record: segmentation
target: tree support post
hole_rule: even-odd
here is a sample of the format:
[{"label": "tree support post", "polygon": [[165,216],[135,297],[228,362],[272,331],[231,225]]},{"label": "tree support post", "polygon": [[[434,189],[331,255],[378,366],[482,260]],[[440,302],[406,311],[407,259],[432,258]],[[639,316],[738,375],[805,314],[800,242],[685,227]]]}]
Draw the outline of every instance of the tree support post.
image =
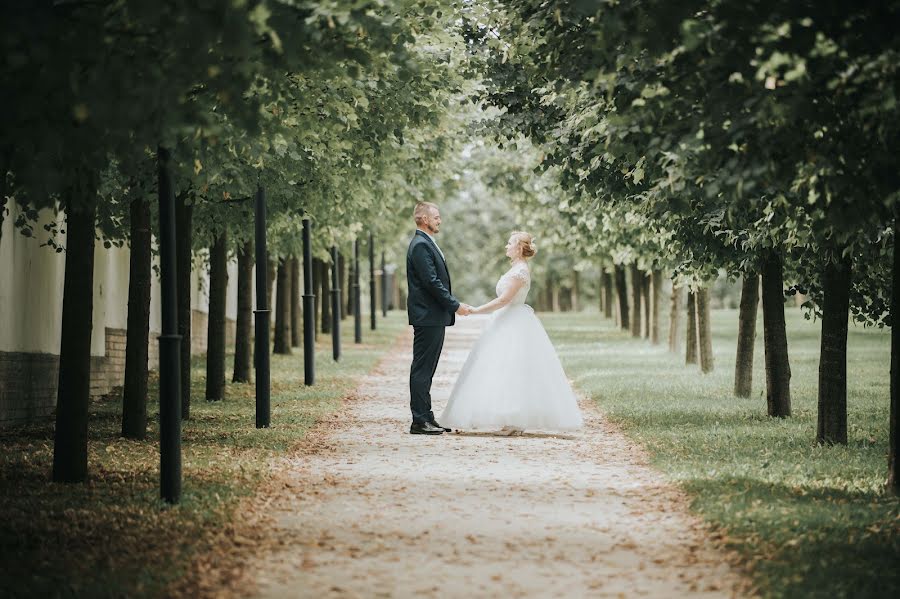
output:
[{"label": "tree support post", "polygon": [[387,317],[388,295],[386,269],[385,251],[381,251],[381,289],[382,311],[382,316]]},{"label": "tree support post", "polygon": [[161,334],[159,338],[159,366],[160,372],[159,395],[160,417],[160,491],[162,500],[173,505],[179,502],[181,493],[181,379],[180,375],[181,359],[181,337],[178,333],[177,310],[178,306],[176,261],[175,204],[170,152],[166,148],[158,147],[158,190],[160,233],[161,325]]},{"label": "tree support post", "polygon": [[333,360],[338,362],[341,356],[340,336],[341,314],[341,282],[339,274],[338,263],[339,258],[337,246],[333,244],[331,250],[332,266],[331,270],[332,280],[332,284],[330,292],[331,298],[331,324]]},{"label": "tree support post", "polygon": [[359,242],[357,238],[353,243],[353,251],[354,253],[352,271],[353,275],[353,285],[352,292],[354,323],[354,341],[358,344],[362,343],[362,325],[360,287],[360,269]]},{"label": "tree support post", "polygon": [[270,370],[269,335],[270,311],[268,305],[268,260],[266,238],[266,212],[265,191],[261,181],[258,181],[256,196],[255,240],[256,276],[256,296],[257,308],[254,312],[255,323],[256,417],[256,428],[268,428],[270,424]]},{"label": "tree support post", "polygon": [[315,352],[316,318],[315,295],[313,284],[313,269],[311,247],[311,224],[309,218],[304,218],[302,231],[304,291],[303,298],[303,316],[304,380],[305,385],[310,386],[315,383]]},{"label": "tree support post", "polygon": [[374,240],[372,232],[370,230],[369,235],[368,253],[369,259],[369,267],[370,283],[369,287],[370,293],[370,329],[374,331],[376,328],[376,291],[375,268],[375,259]]}]

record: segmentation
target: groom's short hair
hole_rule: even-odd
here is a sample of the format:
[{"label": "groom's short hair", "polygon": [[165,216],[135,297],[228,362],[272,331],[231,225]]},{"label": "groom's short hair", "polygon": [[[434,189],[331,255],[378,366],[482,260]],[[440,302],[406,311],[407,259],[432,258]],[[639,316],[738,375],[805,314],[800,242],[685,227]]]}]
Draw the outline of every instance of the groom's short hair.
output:
[{"label": "groom's short hair", "polygon": [[438,210],[438,207],[435,203],[421,201],[416,204],[414,211],[414,220],[416,224],[420,224],[423,217],[433,210]]}]

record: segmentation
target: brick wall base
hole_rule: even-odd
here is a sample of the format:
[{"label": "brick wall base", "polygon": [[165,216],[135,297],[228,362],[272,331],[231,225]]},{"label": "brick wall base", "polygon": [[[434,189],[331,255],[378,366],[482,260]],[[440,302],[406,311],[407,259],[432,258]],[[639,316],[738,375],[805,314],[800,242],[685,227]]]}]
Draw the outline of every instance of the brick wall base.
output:
[{"label": "brick wall base", "polygon": [[[55,410],[58,382],[59,356],[52,354],[17,352],[0,352],[0,426],[37,420],[51,416]],[[90,394],[92,399],[106,396],[121,397],[124,378],[127,331],[122,329],[105,328],[105,357],[91,356]],[[192,326],[192,354],[204,354],[207,346],[207,314],[194,310]],[[156,370],[158,366],[158,333],[151,332],[149,342],[149,369]],[[226,319],[226,344],[233,347],[235,335],[235,320]]]},{"label": "brick wall base", "polygon": [[[52,415],[56,406],[59,366],[59,356],[52,354],[17,352],[0,352],[0,426],[39,420]],[[121,395],[124,378],[126,333],[124,329],[106,328],[105,333],[106,357],[91,356],[90,394],[92,399],[112,395]]]},{"label": "brick wall base", "polygon": [[59,363],[59,357],[53,354],[0,352],[0,425],[16,422],[23,422],[41,419],[52,413],[56,403]]}]

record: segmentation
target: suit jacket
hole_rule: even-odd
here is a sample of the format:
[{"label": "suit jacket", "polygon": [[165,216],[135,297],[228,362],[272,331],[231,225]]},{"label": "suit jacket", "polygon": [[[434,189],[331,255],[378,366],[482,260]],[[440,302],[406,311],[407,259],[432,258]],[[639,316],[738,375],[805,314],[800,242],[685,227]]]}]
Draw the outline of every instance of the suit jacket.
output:
[{"label": "suit jacket", "polygon": [[423,232],[417,229],[409,245],[407,255],[407,278],[408,288],[407,305],[409,324],[416,326],[452,326],[455,322],[455,315],[460,303],[451,293],[450,275],[445,262],[433,241]]}]

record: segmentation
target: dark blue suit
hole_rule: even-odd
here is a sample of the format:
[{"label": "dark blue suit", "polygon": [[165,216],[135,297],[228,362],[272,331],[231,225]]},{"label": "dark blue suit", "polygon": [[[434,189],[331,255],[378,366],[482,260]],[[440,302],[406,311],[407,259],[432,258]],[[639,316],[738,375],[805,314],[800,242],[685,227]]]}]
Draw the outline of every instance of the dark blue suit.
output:
[{"label": "dark blue suit", "polygon": [[446,326],[452,326],[455,322],[455,313],[461,303],[451,294],[450,276],[445,262],[436,246],[424,232],[417,230],[409,245],[407,256],[407,281],[408,285],[407,304],[409,322],[414,328],[413,358],[410,375],[410,406],[414,423],[434,422],[430,391],[434,374],[441,354]]}]

